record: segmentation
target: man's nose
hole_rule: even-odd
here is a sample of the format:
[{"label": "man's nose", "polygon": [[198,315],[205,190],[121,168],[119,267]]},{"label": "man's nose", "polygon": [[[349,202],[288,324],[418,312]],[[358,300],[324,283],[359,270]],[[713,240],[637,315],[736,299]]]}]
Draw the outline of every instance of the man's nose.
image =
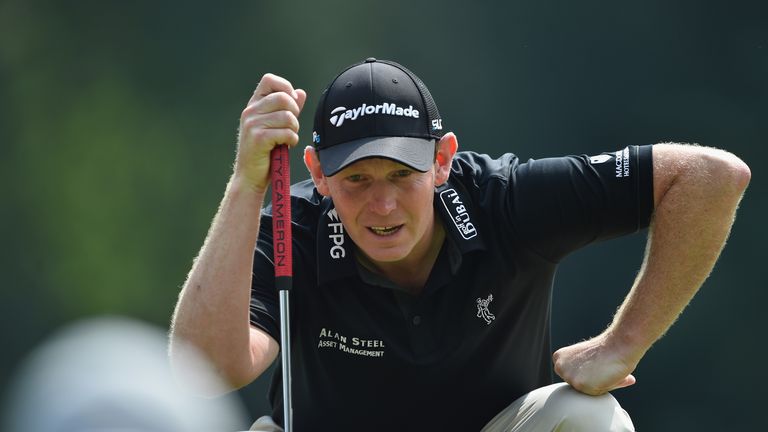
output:
[{"label": "man's nose", "polygon": [[372,212],[382,215],[388,215],[397,207],[396,190],[395,186],[387,182],[376,182],[371,188],[371,194],[369,202],[369,207]]}]

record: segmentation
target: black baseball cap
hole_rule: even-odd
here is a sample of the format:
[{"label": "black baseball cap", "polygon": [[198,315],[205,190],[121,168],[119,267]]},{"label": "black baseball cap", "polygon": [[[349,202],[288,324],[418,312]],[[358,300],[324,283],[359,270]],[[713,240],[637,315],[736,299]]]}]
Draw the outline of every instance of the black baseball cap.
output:
[{"label": "black baseball cap", "polygon": [[340,73],[322,94],[315,114],[313,137],[313,145],[317,149],[323,174],[330,177],[352,163],[365,158],[380,157],[391,159],[424,173],[432,166],[434,160],[435,142],[443,136],[442,120],[432,96],[421,80],[403,66],[391,61],[369,58],[364,61],[350,66]]}]

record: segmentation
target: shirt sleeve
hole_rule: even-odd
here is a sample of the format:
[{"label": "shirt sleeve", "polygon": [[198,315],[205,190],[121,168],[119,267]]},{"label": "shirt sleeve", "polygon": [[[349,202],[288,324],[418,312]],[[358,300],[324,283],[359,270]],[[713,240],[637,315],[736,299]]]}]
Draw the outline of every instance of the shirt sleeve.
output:
[{"label": "shirt sleeve", "polygon": [[266,211],[262,212],[259,235],[254,256],[250,306],[250,324],[267,332],[275,341],[280,341],[279,328],[279,302],[275,286],[272,239],[272,219]]},{"label": "shirt sleeve", "polygon": [[632,146],[616,151],[593,156],[572,156],[534,160],[521,164],[511,171],[506,199],[506,204],[511,227],[536,253],[553,262],[557,262],[570,252],[591,243],[635,232],[649,225],[653,208],[652,145],[642,146]]}]

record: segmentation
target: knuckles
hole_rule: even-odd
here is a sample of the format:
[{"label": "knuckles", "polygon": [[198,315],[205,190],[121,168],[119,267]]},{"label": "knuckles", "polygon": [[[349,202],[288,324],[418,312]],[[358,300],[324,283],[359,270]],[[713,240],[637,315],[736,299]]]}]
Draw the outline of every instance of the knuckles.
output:
[{"label": "knuckles", "polygon": [[298,120],[292,112],[288,111],[278,111],[273,114],[276,116],[276,122],[278,126],[283,126],[298,132],[299,124]]},{"label": "knuckles", "polygon": [[560,376],[562,377],[562,375],[564,371],[562,366],[561,363],[557,362],[555,362],[553,367],[555,372]]},{"label": "knuckles", "polygon": [[252,101],[241,111],[241,118],[253,115],[262,114],[268,114],[272,112],[287,111],[297,116],[299,113],[298,107],[294,99],[288,94],[284,92],[275,92],[260,98]]},{"label": "knuckles", "polygon": [[246,140],[258,145],[273,144],[287,144],[290,146],[294,146],[298,144],[299,138],[298,134],[292,130],[288,129],[267,129],[260,127],[254,127],[246,129]]},{"label": "knuckles", "polygon": [[264,83],[268,83],[275,82],[283,80],[281,77],[272,73],[265,73],[262,77],[260,81],[260,84]]},{"label": "knuckles", "polygon": [[275,76],[274,74],[270,73],[265,73],[262,77],[260,81],[260,83],[263,83],[269,80],[272,80]]},{"label": "knuckles", "polygon": [[256,93],[260,87],[273,87],[275,83],[282,81],[280,77],[274,74],[270,73],[265,73],[261,78],[257,86],[257,90],[253,91]]},{"label": "knuckles", "polygon": [[286,109],[294,105],[294,99],[289,94],[285,92],[280,91],[278,92],[274,92],[267,96],[267,98],[272,98],[277,105]]},{"label": "knuckles", "polygon": [[245,130],[253,133],[257,129],[276,129],[283,128],[292,130],[295,132],[299,132],[299,122],[297,116],[291,112],[283,110],[265,114],[256,114],[249,112],[244,112],[241,121],[241,130]]}]

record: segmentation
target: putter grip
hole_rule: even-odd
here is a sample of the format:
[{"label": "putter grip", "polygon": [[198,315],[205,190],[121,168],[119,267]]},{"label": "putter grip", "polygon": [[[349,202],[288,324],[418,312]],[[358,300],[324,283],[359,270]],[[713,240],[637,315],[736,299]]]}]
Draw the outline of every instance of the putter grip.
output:
[{"label": "putter grip", "polygon": [[272,218],[274,261],[276,282],[278,290],[290,288],[290,282],[288,278],[292,277],[292,242],[290,192],[290,178],[289,153],[286,145],[277,145],[271,152],[271,160],[270,169],[271,173],[272,207]]}]

